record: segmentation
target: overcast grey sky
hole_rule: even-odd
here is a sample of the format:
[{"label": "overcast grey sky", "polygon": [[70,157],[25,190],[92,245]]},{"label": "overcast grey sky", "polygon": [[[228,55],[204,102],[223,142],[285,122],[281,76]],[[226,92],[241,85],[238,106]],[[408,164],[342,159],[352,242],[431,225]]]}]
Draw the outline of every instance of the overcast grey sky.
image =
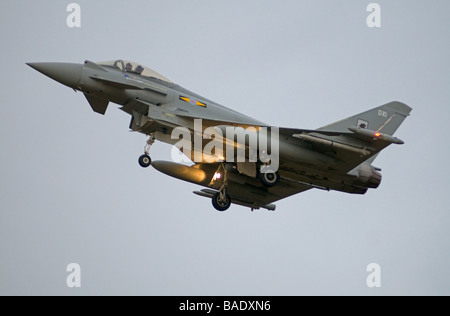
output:
[{"label": "overcast grey sky", "polygon": [[[68,29],[66,6],[72,1],[17,1],[2,1],[0,5],[1,40],[0,105],[0,294],[66,295],[93,294],[196,295],[292,295],[325,294],[338,295],[450,295],[449,168],[448,124],[450,99],[450,3],[446,1],[375,1],[381,5],[381,28],[366,27],[368,1],[355,0],[335,1],[180,1],[74,1],[81,5],[81,28]],[[176,83],[219,103],[274,125],[301,128],[315,128],[391,101],[403,101],[415,109],[396,134],[407,144],[387,148],[374,163],[384,171],[381,187],[362,196],[312,190],[277,203],[277,212],[254,211],[236,205],[223,214],[213,210],[210,201],[192,194],[198,187],[138,166],[137,159],[143,149],[146,136],[128,132],[129,116],[111,105],[104,117],[93,112],[81,93],[76,93],[27,67],[24,62],[47,61],[74,62],[111,60],[117,58],[131,59],[155,69]],[[82,288],[72,290],[66,286],[66,266],[73,261],[81,266]],[[381,266],[381,288],[367,288],[367,265],[374,262]],[[157,142],[151,152],[153,159],[170,159],[170,147]]]}]

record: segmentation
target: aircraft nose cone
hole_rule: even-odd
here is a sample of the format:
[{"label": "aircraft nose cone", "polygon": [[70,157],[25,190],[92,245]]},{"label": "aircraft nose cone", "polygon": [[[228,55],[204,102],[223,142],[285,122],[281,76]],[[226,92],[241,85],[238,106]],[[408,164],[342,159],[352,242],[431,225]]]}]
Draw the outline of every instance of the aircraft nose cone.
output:
[{"label": "aircraft nose cone", "polygon": [[67,86],[75,89],[79,85],[81,77],[81,73],[84,65],[72,63],[27,63],[27,65],[47,76]]}]

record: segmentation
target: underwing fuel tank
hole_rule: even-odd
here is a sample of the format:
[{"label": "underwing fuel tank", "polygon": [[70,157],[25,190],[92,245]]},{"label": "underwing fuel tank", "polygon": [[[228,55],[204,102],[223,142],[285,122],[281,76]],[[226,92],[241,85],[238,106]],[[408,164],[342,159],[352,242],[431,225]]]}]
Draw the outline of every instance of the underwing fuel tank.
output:
[{"label": "underwing fuel tank", "polygon": [[168,161],[154,161],[151,165],[160,172],[175,178],[185,181],[200,185],[206,186],[210,183],[211,179],[208,179],[207,175],[205,171],[200,169],[196,166],[192,166],[192,167],[172,162]]}]

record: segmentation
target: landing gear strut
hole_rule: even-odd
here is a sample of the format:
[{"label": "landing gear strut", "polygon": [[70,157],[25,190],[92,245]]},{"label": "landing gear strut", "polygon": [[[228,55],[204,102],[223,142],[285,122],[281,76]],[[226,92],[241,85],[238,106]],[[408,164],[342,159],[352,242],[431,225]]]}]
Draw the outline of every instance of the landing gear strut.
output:
[{"label": "landing gear strut", "polygon": [[140,156],[138,161],[140,166],[144,168],[146,168],[150,166],[152,161],[149,155],[149,151],[152,145],[155,141],[155,137],[153,133],[149,135],[149,139],[148,139],[144,148],[144,154]]},{"label": "landing gear strut", "polygon": [[231,200],[228,194],[225,193],[227,192],[217,192],[212,198],[212,203],[215,209],[221,212],[224,211],[226,211],[231,205]]},{"label": "landing gear strut", "polygon": [[231,199],[229,195],[227,194],[228,182],[227,172],[226,168],[223,168],[223,175],[224,173],[223,183],[221,187],[218,192],[213,195],[212,199],[212,203],[215,209],[221,212],[226,211],[231,205]]}]

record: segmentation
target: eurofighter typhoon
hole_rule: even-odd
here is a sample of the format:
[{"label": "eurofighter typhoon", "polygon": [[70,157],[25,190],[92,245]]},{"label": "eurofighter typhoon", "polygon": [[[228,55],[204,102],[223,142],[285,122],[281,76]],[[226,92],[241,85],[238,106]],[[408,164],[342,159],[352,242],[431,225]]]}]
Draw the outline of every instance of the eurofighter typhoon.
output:
[{"label": "eurofighter typhoon", "polygon": [[[211,199],[215,210],[226,211],[232,203],[255,209],[275,210],[274,202],[310,189],[333,190],[355,194],[365,194],[368,190],[377,188],[381,182],[381,170],[371,165],[380,151],[392,144],[403,144],[403,141],[393,136],[412,109],[401,102],[392,102],[314,130],[287,128],[272,126],[213,102],[176,84],[155,71],[140,64],[124,60],[95,63],[87,60],[83,64],[67,63],[27,63],[31,67],[56,81],[84,94],[94,112],[104,115],[110,102],[120,105],[122,110],[131,116],[130,130],[148,135],[144,153],[138,160],[140,165],[145,168],[150,166],[167,175],[205,187],[194,194]],[[172,161],[152,161],[149,155],[149,149],[156,140],[174,145],[178,155],[172,154]]]}]

